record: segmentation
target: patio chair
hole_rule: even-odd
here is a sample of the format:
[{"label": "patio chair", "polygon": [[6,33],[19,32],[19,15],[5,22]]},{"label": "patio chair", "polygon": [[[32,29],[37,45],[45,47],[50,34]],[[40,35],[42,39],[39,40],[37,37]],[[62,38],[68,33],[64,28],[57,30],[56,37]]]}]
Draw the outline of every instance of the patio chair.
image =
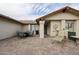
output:
[{"label": "patio chair", "polygon": [[71,36],[76,36],[76,32],[68,32],[68,36],[69,40],[72,40],[75,44],[76,42],[76,46],[77,44],[76,39]]},{"label": "patio chair", "polygon": [[17,31],[16,33],[17,37],[18,37],[22,38],[26,35],[22,33],[24,32],[22,32]]}]

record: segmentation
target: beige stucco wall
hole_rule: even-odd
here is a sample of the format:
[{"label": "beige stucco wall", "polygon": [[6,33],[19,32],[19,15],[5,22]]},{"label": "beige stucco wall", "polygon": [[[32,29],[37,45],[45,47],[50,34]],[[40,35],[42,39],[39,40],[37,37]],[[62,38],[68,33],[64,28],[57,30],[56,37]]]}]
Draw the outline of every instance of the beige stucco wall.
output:
[{"label": "beige stucco wall", "polygon": [[22,26],[22,30],[25,32],[26,31],[28,31],[28,25],[27,24]]},{"label": "beige stucco wall", "polygon": [[76,14],[68,13],[69,12],[64,13],[60,12],[62,13],[58,13],[54,15],[51,15],[45,18],[45,20],[58,20],[61,19],[59,20],[64,19],[70,20],[68,19],[72,20],[75,19],[79,19],[79,16],[74,15]]},{"label": "beige stucco wall", "polygon": [[77,24],[75,24],[76,26],[75,25],[76,30],[75,28],[76,32],[76,36],[78,36],[79,38],[79,21],[78,19],[75,23]]},{"label": "beige stucco wall", "polygon": [[16,35],[16,31],[21,31],[22,27],[23,26],[19,23],[15,21],[13,21],[9,19],[10,20],[0,17],[0,39],[3,39],[14,36]]}]

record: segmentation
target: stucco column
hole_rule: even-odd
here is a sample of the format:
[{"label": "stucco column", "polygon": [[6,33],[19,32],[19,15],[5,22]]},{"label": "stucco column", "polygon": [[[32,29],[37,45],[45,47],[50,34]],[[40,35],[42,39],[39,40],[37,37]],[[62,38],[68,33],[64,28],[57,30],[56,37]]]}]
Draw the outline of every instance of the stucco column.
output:
[{"label": "stucco column", "polygon": [[31,25],[29,23],[28,28],[28,30],[31,31]]},{"label": "stucco column", "polygon": [[50,24],[50,36],[54,36],[53,33],[53,21],[51,21]]},{"label": "stucco column", "polygon": [[60,35],[63,36],[65,36],[66,35],[65,30],[65,20],[61,20],[61,31]]},{"label": "stucco column", "polygon": [[79,38],[79,20],[76,20],[76,36],[78,36]]},{"label": "stucco column", "polygon": [[40,21],[40,25],[39,29],[40,33],[38,34],[40,34],[40,38],[44,38],[44,25],[45,21]]},{"label": "stucco column", "polygon": [[36,30],[36,26],[34,24],[33,27],[34,25],[34,30],[32,31],[34,31],[34,35],[36,35],[36,31],[35,30]]}]

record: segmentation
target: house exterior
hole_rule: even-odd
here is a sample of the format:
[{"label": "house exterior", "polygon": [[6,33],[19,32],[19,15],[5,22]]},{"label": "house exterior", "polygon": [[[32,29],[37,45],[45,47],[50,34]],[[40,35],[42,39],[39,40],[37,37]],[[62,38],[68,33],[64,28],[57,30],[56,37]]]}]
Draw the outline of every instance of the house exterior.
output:
[{"label": "house exterior", "polygon": [[28,31],[37,30],[36,26],[37,27],[36,23],[37,24],[35,21],[18,21],[16,20],[1,14],[0,15],[0,40],[3,39],[11,37],[16,36],[16,32],[19,31],[23,31],[24,32]]},{"label": "house exterior", "polygon": [[17,31],[24,31],[22,32],[30,31],[34,31],[34,33],[35,34],[37,33],[35,31],[38,30],[39,30],[39,36],[40,38],[44,38],[46,36],[44,35],[51,37],[58,37],[58,36],[63,38],[66,37],[66,39],[68,35],[68,31],[72,32],[76,32],[76,36],[79,36],[79,10],[77,10],[73,8],[67,6],[65,7],[60,9],[48,14],[37,19],[35,20],[37,21],[26,21],[24,20],[18,21],[9,17],[5,16],[1,14],[0,15],[0,39],[3,39],[8,38],[14,36],[15,36]]},{"label": "house exterior", "polygon": [[46,34],[47,35],[51,37],[53,37],[58,36],[63,37],[63,38],[68,36],[68,31],[72,32],[76,32],[76,36],[79,36],[79,10],[77,10],[73,8],[67,6],[65,7],[60,9],[48,14],[37,19],[36,20],[39,25],[39,29],[40,35],[39,33],[40,37],[40,38],[44,38]]}]

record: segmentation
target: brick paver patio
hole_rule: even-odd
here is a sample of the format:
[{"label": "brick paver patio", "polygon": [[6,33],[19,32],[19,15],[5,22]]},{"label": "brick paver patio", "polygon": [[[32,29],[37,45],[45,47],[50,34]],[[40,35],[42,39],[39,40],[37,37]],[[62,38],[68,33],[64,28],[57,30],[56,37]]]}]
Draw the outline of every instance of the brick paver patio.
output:
[{"label": "brick paver patio", "polygon": [[47,38],[41,39],[38,37],[29,37],[22,39],[20,39],[16,37],[12,38],[3,40],[0,41],[0,54],[3,55],[59,55],[63,54],[61,55],[66,54],[74,54],[72,55],[77,54],[75,55],[79,54],[79,45],[76,46],[73,41],[66,40],[64,43],[64,46],[63,43],[54,41],[53,38]]}]

